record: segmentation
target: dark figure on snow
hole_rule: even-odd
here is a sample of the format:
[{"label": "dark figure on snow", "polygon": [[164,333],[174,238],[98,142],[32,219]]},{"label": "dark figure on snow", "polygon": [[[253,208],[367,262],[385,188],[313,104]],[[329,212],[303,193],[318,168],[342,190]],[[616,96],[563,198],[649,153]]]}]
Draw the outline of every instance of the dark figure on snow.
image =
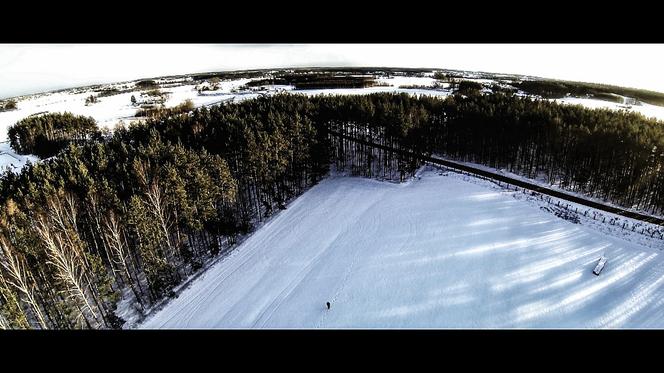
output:
[{"label": "dark figure on snow", "polygon": [[329,310],[330,308],[330,302],[326,302],[327,309]]}]

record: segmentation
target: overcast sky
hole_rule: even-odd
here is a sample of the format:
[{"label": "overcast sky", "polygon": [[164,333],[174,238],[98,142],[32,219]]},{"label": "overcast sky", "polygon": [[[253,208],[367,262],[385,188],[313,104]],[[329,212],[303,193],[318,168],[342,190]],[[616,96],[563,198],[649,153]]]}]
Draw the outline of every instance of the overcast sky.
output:
[{"label": "overcast sky", "polygon": [[370,66],[448,68],[503,73],[513,73],[571,80],[602,83],[664,91],[664,44],[412,44],[329,44],[297,45],[279,44],[274,45],[146,44],[76,44],[72,45],[40,44],[0,44],[0,98],[70,87],[159,76],[199,72],[279,67],[326,66]]}]

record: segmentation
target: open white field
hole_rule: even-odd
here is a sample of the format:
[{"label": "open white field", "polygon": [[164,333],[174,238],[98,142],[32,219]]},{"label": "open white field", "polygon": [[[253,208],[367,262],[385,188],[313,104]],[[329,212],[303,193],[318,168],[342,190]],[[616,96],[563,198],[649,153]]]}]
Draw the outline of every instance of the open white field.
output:
[{"label": "open white field", "polygon": [[580,105],[591,109],[598,108],[617,110],[622,110],[634,112],[641,114],[646,117],[650,118],[654,118],[661,121],[664,120],[664,107],[641,102],[637,105],[630,105],[627,109],[624,105],[616,103],[597,99],[568,97],[570,98],[550,100],[552,101],[565,104]]},{"label": "open white field", "polygon": [[[559,218],[498,188],[467,181],[459,175],[440,176],[438,172],[427,171],[409,183],[397,184],[352,177],[330,177],[308,191],[251,236],[225,259],[216,264],[167,305],[144,322],[141,328],[253,328],[490,327],[509,328],[532,327],[601,327],[664,327],[664,264],[661,250],[638,245]],[[608,263],[599,277],[591,272],[601,255],[608,257]],[[331,309],[324,307],[329,300]]]}]

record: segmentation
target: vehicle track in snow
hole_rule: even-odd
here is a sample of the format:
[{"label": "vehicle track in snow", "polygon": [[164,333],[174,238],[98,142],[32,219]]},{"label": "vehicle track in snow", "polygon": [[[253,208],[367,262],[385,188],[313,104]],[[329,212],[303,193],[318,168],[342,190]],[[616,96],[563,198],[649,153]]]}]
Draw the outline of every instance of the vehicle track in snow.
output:
[{"label": "vehicle track in snow", "polygon": [[[331,305],[335,305],[341,294],[342,295],[351,274],[352,274],[359,259],[359,250],[367,244],[370,240],[374,238],[378,231],[380,226],[380,219],[368,219],[369,222],[368,227],[360,228],[364,242],[360,241],[353,249],[352,259],[341,280],[337,286],[330,300]],[[325,310],[315,328],[321,328],[325,327],[325,322],[329,313],[327,311],[332,311],[332,307],[330,310]],[[366,210],[364,214],[360,217],[360,221],[369,213],[371,213],[373,209],[381,200],[378,200]],[[362,223],[354,227],[363,227]]]}]

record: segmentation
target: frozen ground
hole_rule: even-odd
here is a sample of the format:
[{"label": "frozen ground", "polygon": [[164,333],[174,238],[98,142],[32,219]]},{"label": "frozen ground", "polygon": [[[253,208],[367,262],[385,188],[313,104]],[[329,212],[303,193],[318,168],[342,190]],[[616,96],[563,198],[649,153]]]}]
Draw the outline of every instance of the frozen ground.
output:
[{"label": "frozen ground", "polygon": [[[505,328],[538,327],[612,327],[664,327],[664,266],[661,249],[640,245],[555,216],[533,201],[526,200],[491,183],[461,175],[428,170],[409,183],[399,184],[349,177],[330,177],[308,191],[251,236],[233,252],[197,279],[175,299],[143,323],[141,328],[241,328],[494,327]],[[608,263],[600,276],[593,275],[592,271],[601,255],[608,257]],[[327,301],[331,302],[331,310],[324,308]]]}]

